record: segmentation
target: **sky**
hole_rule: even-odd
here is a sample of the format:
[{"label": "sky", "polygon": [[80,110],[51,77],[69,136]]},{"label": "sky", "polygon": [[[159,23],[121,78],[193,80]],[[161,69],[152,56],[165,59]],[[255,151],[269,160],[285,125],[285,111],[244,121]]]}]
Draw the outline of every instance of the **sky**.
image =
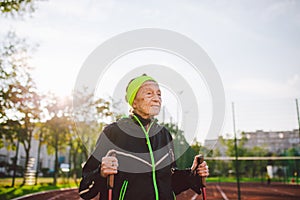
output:
[{"label": "sky", "polygon": [[[172,30],[188,37],[201,46],[213,62],[221,78],[224,88],[226,99],[226,112],[224,124],[221,134],[233,135],[232,102],[234,102],[235,120],[237,132],[245,131],[268,130],[277,131],[298,129],[296,104],[295,99],[300,97],[300,1],[292,0],[214,1],[210,0],[204,1],[193,0],[179,1],[138,1],[116,0],[50,0],[36,3],[36,10],[31,17],[26,16],[22,19],[0,18],[0,34],[2,38],[10,30],[15,30],[18,35],[26,37],[30,42],[40,45],[32,56],[32,64],[35,68],[33,73],[39,89],[44,92],[51,90],[59,95],[67,95],[71,93],[80,69],[87,58],[93,50],[110,38],[124,32],[142,28],[156,28]],[[145,62],[140,64],[150,64]]]}]

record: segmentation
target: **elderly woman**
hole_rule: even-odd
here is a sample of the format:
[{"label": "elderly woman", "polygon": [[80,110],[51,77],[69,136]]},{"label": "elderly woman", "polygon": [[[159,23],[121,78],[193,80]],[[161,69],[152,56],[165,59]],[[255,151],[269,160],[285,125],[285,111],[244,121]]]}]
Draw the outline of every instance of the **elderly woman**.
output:
[{"label": "elderly woman", "polygon": [[[190,188],[199,194],[201,193],[201,177],[205,177],[209,175],[208,168],[205,161],[200,164],[196,156],[194,160],[191,169],[181,170],[176,169],[176,162],[174,159],[172,138],[167,129],[157,123],[154,117],[159,114],[161,103],[161,92],[158,83],[151,77],[146,75],[142,75],[130,81],[126,90],[126,100],[132,108],[132,113],[129,117],[123,118],[107,126],[100,135],[95,150],[86,163],[83,169],[83,177],[80,184],[79,193],[83,199],[89,199],[95,197],[100,191],[100,199],[106,199],[109,197],[115,200],[119,200],[123,199],[130,200],[168,200],[175,199],[175,195]],[[107,179],[114,174],[114,186],[109,186]],[[112,189],[112,194],[107,191]]]}]

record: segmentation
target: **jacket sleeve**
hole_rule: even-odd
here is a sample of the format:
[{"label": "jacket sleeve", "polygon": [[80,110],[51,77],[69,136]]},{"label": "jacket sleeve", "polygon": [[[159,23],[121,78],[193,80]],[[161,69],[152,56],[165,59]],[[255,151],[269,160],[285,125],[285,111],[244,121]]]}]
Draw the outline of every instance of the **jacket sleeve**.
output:
[{"label": "jacket sleeve", "polygon": [[188,189],[192,189],[194,191],[198,194],[201,194],[202,180],[200,176],[196,175],[194,175],[191,171],[191,169],[180,170],[175,168],[173,168],[172,179],[172,187],[175,194],[176,195]]},{"label": "jacket sleeve", "polygon": [[82,177],[79,188],[79,194],[82,199],[90,199],[94,197],[100,192],[100,193],[105,191],[106,189],[106,178],[101,177],[100,172],[100,166],[101,164],[95,157],[91,156],[88,160],[83,168]]},{"label": "jacket sleeve", "polygon": [[97,141],[96,146],[94,151],[87,161],[84,167],[83,168],[82,175],[82,179],[80,183],[79,190],[79,194],[81,198],[86,199],[90,199],[94,197],[100,192],[101,195],[104,196],[106,195],[107,187],[107,179],[100,176],[100,169],[102,157],[104,157],[106,154],[108,150],[113,148],[114,147],[110,146],[112,140],[114,139],[115,135],[113,131],[114,124],[111,124],[106,127],[100,135]]}]

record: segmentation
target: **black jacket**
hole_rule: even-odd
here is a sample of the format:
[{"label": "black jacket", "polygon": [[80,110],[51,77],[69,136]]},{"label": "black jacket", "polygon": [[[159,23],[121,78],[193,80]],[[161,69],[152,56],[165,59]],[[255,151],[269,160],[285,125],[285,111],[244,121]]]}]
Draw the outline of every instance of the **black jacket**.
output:
[{"label": "black jacket", "polygon": [[174,196],[185,190],[191,188],[200,195],[201,178],[192,174],[189,169],[185,170],[177,170],[173,152],[172,138],[167,129],[159,125],[152,120],[146,120],[138,116],[143,126],[152,125],[149,131],[149,138],[154,158],[151,163],[150,153],[145,134],[135,119],[131,118],[125,118],[118,121],[107,126],[99,137],[95,150],[86,163],[83,169],[83,176],[80,184],[79,191],[81,198],[86,199],[90,199],[94,197],[100,192],[100,199],[103,200],[107,199],[108,191],[106,178],[100,176],[101,159],[106,155],[108,151],[113,149],[116,153],[119,164],[118,173],[114,177],[113,200],[119,199],[134,200],[138,199],[151,200],[155,200],[155,181],[158,189],[159,200],[169,200],[174,199]]}]

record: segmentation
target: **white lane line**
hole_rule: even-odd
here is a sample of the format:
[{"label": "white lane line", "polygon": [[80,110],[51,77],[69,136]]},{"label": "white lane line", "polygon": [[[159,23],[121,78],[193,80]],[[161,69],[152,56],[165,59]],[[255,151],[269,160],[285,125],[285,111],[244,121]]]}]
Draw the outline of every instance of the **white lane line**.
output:
[{"label": "white lane line", "polygon": [[282,193],[288,195],[293,196],[296,194],[289,192],[276,189],[270,188],[270,190],[272,190],[277,193],[281,193],[282,195]]},{"label": "white lane line", "polygon": [[216,185],[217,190],[220,192],[224,200],[229,200],[226,195],[220,187],[219,185]]},{"label": "white lane line", "polygon": [[194,193],[194,196],[190,199],[192,200],[196,200],[196,199],[198,196],[197,192],[195,195]]}]

